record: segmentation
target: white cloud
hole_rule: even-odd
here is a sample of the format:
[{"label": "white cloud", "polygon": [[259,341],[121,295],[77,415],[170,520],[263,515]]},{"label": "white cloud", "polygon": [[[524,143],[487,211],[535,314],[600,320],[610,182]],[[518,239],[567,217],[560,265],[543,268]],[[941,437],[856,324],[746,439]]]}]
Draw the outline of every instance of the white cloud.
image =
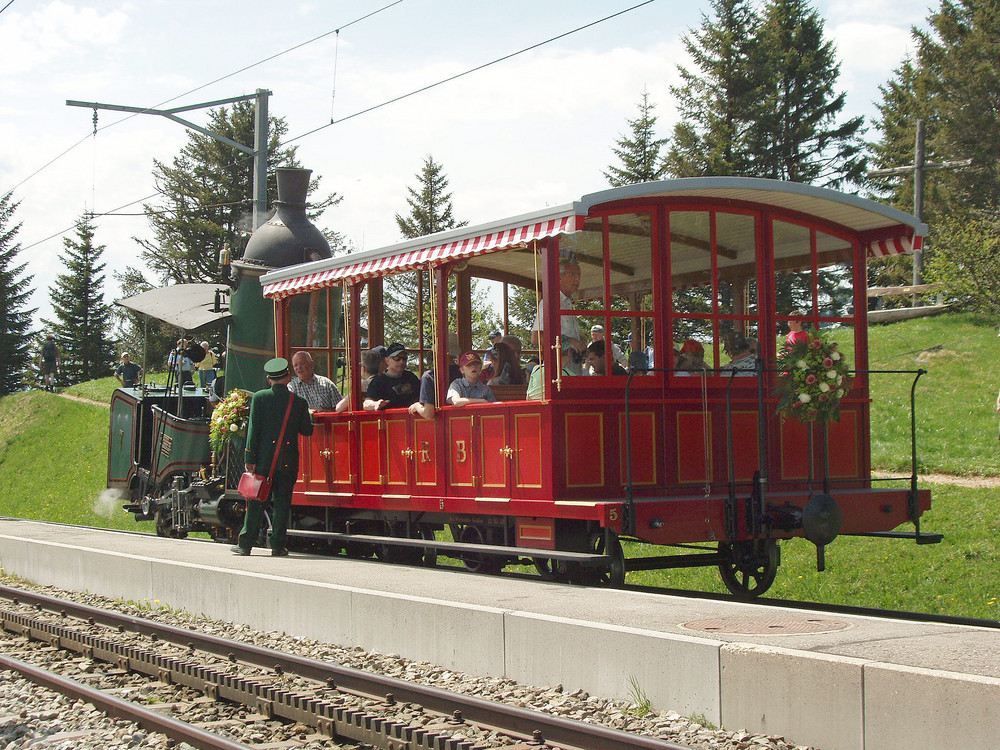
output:
[{"label": "white cloud", "polygon": [[57,60],[68,51],[80,48],[98,48],[118,42],[128,22],[128,14],[122,10],[113,10],[103,14],[90,7],[77,7],[58,0],[26,14],[9,11],[0,18],[0,33],[5,49],[2,78],[24,74]]}]

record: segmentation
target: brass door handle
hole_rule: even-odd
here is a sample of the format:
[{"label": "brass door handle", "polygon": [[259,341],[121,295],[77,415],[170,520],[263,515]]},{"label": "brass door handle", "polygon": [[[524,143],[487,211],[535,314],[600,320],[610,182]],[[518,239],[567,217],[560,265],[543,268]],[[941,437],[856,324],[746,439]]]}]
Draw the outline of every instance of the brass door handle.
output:
[{"label": "brass door handle", "polygon": [[330,460],[333,454],[329,449],[323,449],[319,451],[319,455],[325,459]]},{"label": "brass door handle", "polygon": [[408,459],[412,459],[415,454],[414,450],[411,448],[405,448],[400,450],[400,454],[404,457]]}]

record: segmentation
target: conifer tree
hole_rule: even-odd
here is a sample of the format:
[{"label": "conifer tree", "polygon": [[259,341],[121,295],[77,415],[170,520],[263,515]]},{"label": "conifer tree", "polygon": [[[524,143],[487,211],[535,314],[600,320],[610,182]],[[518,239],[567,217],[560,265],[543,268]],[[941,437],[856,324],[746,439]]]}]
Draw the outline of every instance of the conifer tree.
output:
[{"label": "conifer tree", "polygon": [[[1000,74],[994,61],[1000,53],[1000,6],[989,0],[942,0],[938,8],[927,16],[927,30],[912,29],[917,52],[894,72],[894,78],[880,88],[878,139],[869,145],[878,167],[897,167],[913,163],[916,120],[924,120],[926,161],[972,160],[971,166],[960,169],[936,171],[927,175],[924,186],[922,218],[931,226],[931,241],[924,246],[929,279],[946,281],[952,302],[983,310],[991,309],[992,301],[981,283],[951,283],[959,279],[947,267],[970,268],[981,263],[981,248],[992,247],[989,236],[983,236],[980,248],[971,238],[976,230],[995,226],[1000,206]],[[875,193],[902,210],[913,211],[913,176],[873,179]],[[876,284],[907,283],[910,278],[908,259],[870,264],[869,280]],[[946,257],[935,259],[938,248],[946,252]]]},{"label": "conifer tree", "polygon": [[60,378],[64,383],[73,384],[108,376],[116,359],[111,336],[111,312],[104,299],[105,264],[100,262],[105,246],[94,244],[95,230],[91,217],[85,213],[76,225],[76,240],[63,238],[64,251],[59,260],[67,272],[57,276],[54,286],[49,289],[55,321],[45,321],[48,331],[54,334],[61,351],[61,367]]},{"label": "conifer tree", "polygon": [[[456,221],[446,176],[442,165],[434,161],[432,155],[427,154],[420,172],[414,175],[418,186],[407,188],[410,211],[406,217],[396,213],[395,219],[404,237],[412,238],[466,226],[466,221]],[[387,340],[416,342],[416,316],[418,293],[416,273],[404,273],[386,277],[385,326]],[[489,313],[489,301],[473,280],[472,288],[473,310],[472,327],[474,338],[481,341],[497,323],[497,317]],[[430,306],[429,281],[423,271],[421,286],[425,315],[424,341],[430,342],[430,329],[427,325],[434,313]],[[453,278],[449,288],[454,311],[454,282]]]},{"label": "conifer tree", "polygon": [[752,126],[760,116],[763,63],[756,37],[758,25],[750,0],[711,0],[712,16],[703,14],[700,26],[684,35],[683,42],[696,67],[693,71],[677,66],[683,83],[670,89],[678,101],[680,119],[673,131],[665,166],[668,173],[678,177],[718,175],[754,175],[754,152],[751,142]]},{"label": "conifer tree", "polygon": [[452,194],[447,192],[448,180],[441,165],[435,162],[429,153],[425,158],[423,167],[420,173],[414,175],[418,182],[418,188],[408,187],[407,203],[411,211],[407,217],[396,214],[395,219],[404,237],[413,238],[467,225],[467,222],[456,222],[453,215]]},{"label": "conifer tree", "polygon": [[661,149],[668,140],[664,138],[656,138],[654,129],[657,118],[652,113],[656,106],[649,101],[648,91],[643,91],[638,117],[627,120],[630,132],[621,136],[616,142],[619,147],[611,149],[619,159],[621,167],[612,165],[603,173],[611,186],[616,187],[662,179],[665,169],[661,155]]},{"label": "conifer tree", "polygon": [[23,380],[30,365],[29,338],[31,319],[36,309],[27,309],[30,286],[33,276],[24,274],[27,263],[17,264],[20,245],[16,238],[22,224],[12,224],[14,213],[20,202],[13,202],[12,193],[8,192],[0,198],[0,397],[21,390]]},{"label": "conifer tree", "polygon": [[863,117],[856,117],[838,124],[838,118],[845,105],[845,94],[835,92],[839,69],[833,43],[824,37],[824,23],[817,11],[809,6],[808,0],[768,0],[758,35],[766,78],[763,93],[764,112],[751,127],[751,147],[754,152],[754,175],[838,188],[845,182],[861,183],[864,177],[866,159],[862,149]]},{"label": "conifer tree", "polygon": [[992,0],[942,0],[939,9],[927,17],[929,30],[913,30],[918,46],[919,92],[934,121],[933,131],[928,139],[927,159],[972,159],[971,168],[937,173],[934,181],[947,186],[952,195],[949,203],[992,212],[1000,203],[1000,72],[996,62],[1000,53],[1000,4]]}]

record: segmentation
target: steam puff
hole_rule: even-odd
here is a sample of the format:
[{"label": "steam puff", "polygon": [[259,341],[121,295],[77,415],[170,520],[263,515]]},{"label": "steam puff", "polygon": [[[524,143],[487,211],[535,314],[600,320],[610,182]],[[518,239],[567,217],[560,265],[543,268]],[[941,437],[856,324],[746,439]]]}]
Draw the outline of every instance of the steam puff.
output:
[{"label": "steam puff", "polygon": [[100,494],[95,500],[93,506],[93,512],[98,515],[105,518],[111,518],[119,507],[123,496],[122,490],[114,489],[107,489]]}]

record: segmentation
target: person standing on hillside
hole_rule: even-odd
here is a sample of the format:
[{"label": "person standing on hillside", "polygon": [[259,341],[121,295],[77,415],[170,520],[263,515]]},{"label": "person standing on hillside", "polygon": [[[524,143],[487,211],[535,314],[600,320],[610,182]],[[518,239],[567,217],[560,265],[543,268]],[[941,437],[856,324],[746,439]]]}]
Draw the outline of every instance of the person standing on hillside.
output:
[{"label": "person standing on hillside", "polygon": [[40,357],[40,362],[43,378],[43,388],[51,392],[54,391],[55,379],[58,374],[59,367],[61,359],[60,351],[57,345],[53,334],[48,334],[45,342],[42,347]]},{"label": "person standing on hillside", "polygon": [[[251,399],[245,453],[245,471],[265,476],[269,473],[277,451],[278,458],[273,474],[270,498],[274,504],[270,542],[272,556],[287,556],[286,533],[289,518],[293,489],[299,470],[298,435],[312,436],[313,425],[306,400],[290,392],[288,387],[291,377],[288,360],[275,357],[264,364],[264,371],[270,387],[256,392]],[[258,536],[264,515],[264,503],[248,499],[244,524],[238,539],[238,545],[230,548],[235,555],[248,556]],[[280,445],[276,445],[291,401],[290,410]]]},{"label": "person standing on hillside", "polygon": [[143,372],[143,368],[131,361],[129,352],[122,353],[121,363],[114,371],[115,376],[123,388],[134,388]]}]

